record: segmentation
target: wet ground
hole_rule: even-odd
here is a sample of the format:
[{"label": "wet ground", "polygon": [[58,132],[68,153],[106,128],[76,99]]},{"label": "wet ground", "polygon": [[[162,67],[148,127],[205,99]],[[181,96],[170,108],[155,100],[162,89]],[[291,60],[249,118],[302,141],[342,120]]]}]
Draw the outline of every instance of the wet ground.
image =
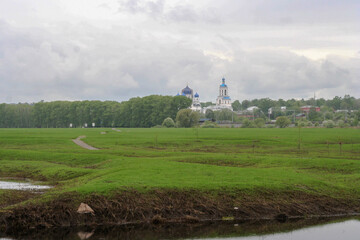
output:
[{"label": "wet ground", "polygon": [[350,240],[358,240],[360,235],[360,219],[355,218],[349,219],[324,219],[294,220],[281,223],[276,221],[232,222],[225,222],[193,224],[176,224],[154,225],[129,225],[113,227],[103,227],[63,228],[58,228],[43,230],[30,230],[27,232],[16,232],[0,233],[0,239],[70,239],[110,239],[136,239],[134,240],[142,239],[146,240],[155,239],[223,239],[250,240],[301,240],[305,239],[328,240],[341,240],[345,239]]},{"label": "wet ground", "polygon": [[50,186],[40,185],[35,185],[29,182],[18,182],[4,181],[0,181],[0,189],[7,190],[20,190],[24,191],[27,190],[32,191],[39,190],[43,190],[51,188]]}]

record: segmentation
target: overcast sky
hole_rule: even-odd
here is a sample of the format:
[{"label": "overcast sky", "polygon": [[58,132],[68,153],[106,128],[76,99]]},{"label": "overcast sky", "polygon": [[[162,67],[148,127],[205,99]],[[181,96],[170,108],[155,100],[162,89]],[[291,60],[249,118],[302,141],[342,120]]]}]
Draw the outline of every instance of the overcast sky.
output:
[{"label": "overcast sky", "polygon": [[0,0],[0,102],[29,102],[61,100],[111,100],[120,101],[139,96],[154,94],[175,95],[187,84],[200,94],[201,101],[215,101],[222,76],[226,77],[231,98],[239,100],[268,97],[273,99],[310,98],[316,93],[317,97],[331,98],[348,94],[360,98],[360,0],[199,0],[193,1],[139,0]]}]

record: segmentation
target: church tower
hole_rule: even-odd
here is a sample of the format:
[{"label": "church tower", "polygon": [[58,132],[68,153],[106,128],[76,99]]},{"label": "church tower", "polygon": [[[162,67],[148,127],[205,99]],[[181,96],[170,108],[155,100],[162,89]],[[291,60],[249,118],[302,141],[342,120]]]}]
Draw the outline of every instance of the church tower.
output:
[{"label": "church tower", "polygon": [[229,95],[228,88],[228,87],[225,82],[225,78],[222,78],[222,83],[219,88],[219,95],[216,101],[216,105],[220,107],[228,108],[230,107],[231,109],[231,99]]},{"label": "church tower", "polygon": [[197,93],[195,93],[193,100],[193,102],[191,108],[193,111],[197,111],[201,112],[202,109],[199,98],[199,94]]},{"label": "church tower", "polygon": [[184,96],[185,96],[191,99],[193,99],[194,95],[193,97],[193,90],[187,85],[183,90],[182,88],[181,95]]}]

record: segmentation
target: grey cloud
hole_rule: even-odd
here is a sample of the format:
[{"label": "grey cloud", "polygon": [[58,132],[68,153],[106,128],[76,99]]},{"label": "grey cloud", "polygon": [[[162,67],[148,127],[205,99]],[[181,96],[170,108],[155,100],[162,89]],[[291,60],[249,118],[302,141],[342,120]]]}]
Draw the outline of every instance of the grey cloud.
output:
[{"label": "grey cloud", "polygon": [[[10,36],[0,29],[0,33],[3,37],[3,43],[0,47],[0,52],[6,51],[5,55],[0,59],[0,97],[0,102],[10,98],[22,100],[29,99],[33,101],[63,99],[102,99],[125,100],[131,97],[152,94],[176,94],[179,88],[183,86],[187,79],[192,82],[191,76],[201,76],[200,80],[205,80],[205,77],[211,66],[202,52],[172,43],[157,44],[158,39],[139,35],[135,33],[123,35],[118,35],[111,32],[102,32],[102,34],[88,26],[82,25],[78,30],[79,36],[72,35],[71,39],[46,33],[31,37],[23,32],[14,33]],[[9,52],[10,39],[14,36],[23,36],[23,44],[13,47]],[[118,28],[115,32],[127,32],[126,29]],[[85,38],[80,31],[90,34]],[[68,27],[68,32],[73,32],[72,27]],[[81,41],[80,45],[73,42]]]},{"label": "grey cloud", "polygon": [[167,15],[168,18],[174,21],[179,22],[183,21],[194,22],[198,21],[199,16],[197,14],[194,9],[188,6],[175,6],[175,7],[171,9]]},{"label": "grey cloud", "polygon": [[[322,61],[314,61],[285,50],[260,50],[252,51],[234,50],[231,61],[214,56],[205,56],[201,50],[180,41],[167,40],[144,33],[132,32],[123,27],[114,28],[110,31],[98,29],[85,24],[58,27],[66,30],[62,36],[45,31],[19,30],[10,30],[12,25],[2,24],[0,30],[2,38],[0,64],[0,101],[31,101],[65,99],[81,99],[124,100],[132,97],[153,94],[174,95],[188,83],[193,89],[199,93],[203,101],[214,101],[217,94],[219,81],[224,73],[227,79],[232,98],[242,100],[246,98],[263,97],[282,98],[311,96],[315,92],[320,92],[330,97],[348,93],[356,95],[355,89],[359,89],[359,58],[347,59],[332,57]],[[22,44],[14,44],[13,39],[18,39]],[[226,44],[234,44],[231,40]]]},{"label": "grey cloud", "polygon": [[[228,66],[227,70],[235,81],[240,90],[241,95],[252,98],[257,97],[261,97],[282,98],[311,96],[313,92],[327,92],[330,96],[343,95],[347,92],[342,92],[337,88],[349,89],[353,95],[355,92],[351,89],[354,79],[360,77],[348,69],[339,66],[336,62],[329,59],[320,61],[311,60],[286,51],[280,51],[276,50],[270,51],[261,50],[261,51],[237,53],[242,58],[237,58]],[[360,87],[359,82],[356,87]]]},{"label": "grey cloud", "polygon": [[126,0],[124,1],[119,1],[120,6],[119,9],[120,12],[125,11],[135,14],[138,13],[144,13],[154,16],[152,17],[156,17],[156,13],[162,15],[163,13],[164,4],[164,0],[150,1],[130,0]]},{"label": "grey cloud", "polygon": [[[116,14],[114,19],[95,22],[82,18],[63,19],[61,15],[57,21],[45,22],[37,19],[30,25],[18,23],[14,20],[0,21],[0,101],[31,101],[65,99],[75,99],[126,100],[132,97],[153,94],[174,95],[187,84],[199,93],[202,101],[215,101],[221,76],[225,75],[232,98],[238,99],[269,97],[273,98],[310,97],[315,92],[320,92],[325,97],[348,94],[359,97],[360,81],[360,60],[358,51],[359,27],[353,27],[357,22],[358,16],[352,18],[352,25],[350,17],[341,17],[347,9],[354,7],[356,3],[341,6],[332,0],[327,7],[324,2],[313,1],[313,9],[307,14],[305,10],[310,7],[310,2],[304,0],[303,7],[299,1],[214,1],[172,4],[164,0],[145,1],[128,0],[120,2],[122,14]],[[315,61],[295,54],[290,50],[323,49],[354,49],[354,58],[329,55],[326,59]],[[329,24],[319,25],[311,23],[318,19],[325,23],[333,11],[316,12],[332,6],[338,7],[340,16],[329,20]],[[345,21],[347,28],[342,28]]]},{"label": "grey cloud", "polygon": [[[294,0],[272,0],[272,1],[256,0],[249,1],[243,0],[225,0],[220,2],[227,13],[226,18],[231,21],[236,21],[242,24],[254,23],[254,24],[277,25],[300,24],[316,24],[320,23],[323,24],[352,22],[354,18],[360,20],[358,10],[360,7],[360,2],[356,0],[347,0],[343,1],[331,0],[318,0],[314,1]],[[212,2],[212,4],[216,4],[216,2]]]},{"label": "grey cloud", "polygon": [[166,1],[164,0],[151,1],[147,0],[146,1],[132,0],[125,0],[123,1],[119,1],[120,6],[119,8],[119,12],[128,12],[132,14],[144,14],[154,19],[159,19],[164,21],[175,22],[199,22],[216,23],[220,23],[221,20],[216,12],[216,9],[209,7],[204,8],[200,9],[196,9],[193,5],[185,4],[177,4],[173,6],[170,6],[165,10]]}]

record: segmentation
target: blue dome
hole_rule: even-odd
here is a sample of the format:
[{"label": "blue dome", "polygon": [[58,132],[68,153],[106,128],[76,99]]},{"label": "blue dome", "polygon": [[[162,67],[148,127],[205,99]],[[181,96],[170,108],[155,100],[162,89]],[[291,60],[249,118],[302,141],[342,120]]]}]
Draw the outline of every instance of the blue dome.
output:
[{"label": "blue dome", "polygon": [[179,92],[178,94],[177,92],[176,96],[180,96]]},{"label": "blue dome", "polygon": [[193,92],[193,90],[187,86],[183,89],[182,90],[182,94],[189,95],[191,95]]},{"label": "blue dome", "polygon": [[193,96],[196,98],[200,97],[198,96],[200,95],[196,92],[197,93]]},{"label": "blue dome", "polygon": [[186,94],[184,93],[182,93],[182,96],[186,96]]},{"label": "blue dome", "polygon": [[220,87],[227,87],[227,85],[225,83],[225,78],[222,78],[222,85],[221,83]]}]

